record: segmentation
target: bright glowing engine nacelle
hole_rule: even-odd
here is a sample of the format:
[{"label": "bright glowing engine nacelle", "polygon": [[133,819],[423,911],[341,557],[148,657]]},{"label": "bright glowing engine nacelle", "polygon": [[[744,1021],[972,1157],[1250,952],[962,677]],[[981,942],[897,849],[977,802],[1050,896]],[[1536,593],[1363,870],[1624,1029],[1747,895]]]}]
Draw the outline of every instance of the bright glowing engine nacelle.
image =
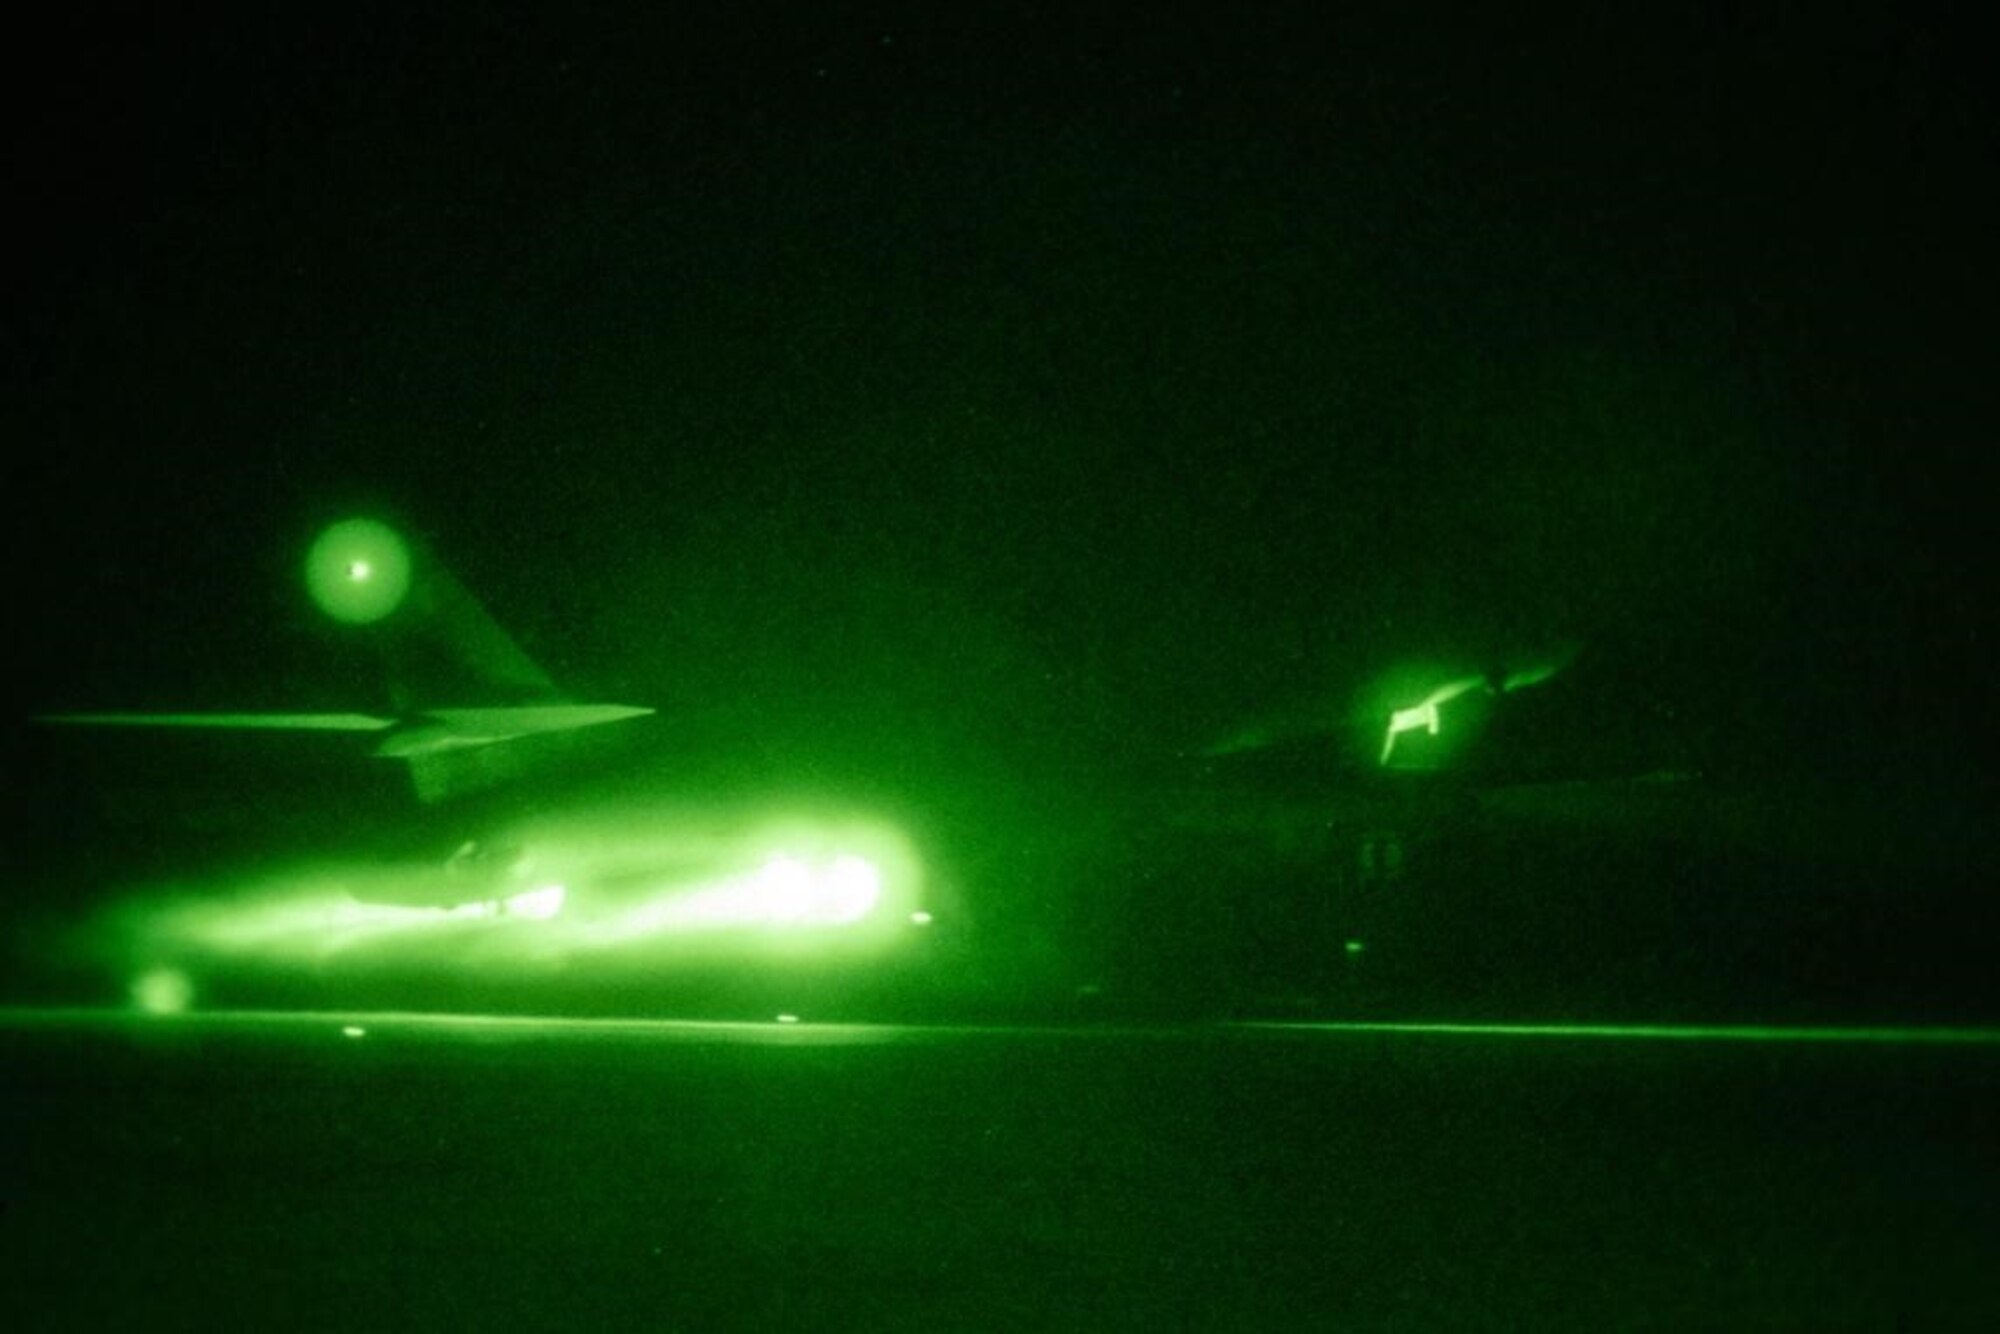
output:
[{"label": "bright glowing engine nacelle", "polygon": [[882,873],[872,862],[854,854],[840,854],[818,864],[782,852],[771,857],[751,873],[695,895],[689,902],[699,914],[719,924],[844,925],[859,922],[873,911],[881,899]]}]

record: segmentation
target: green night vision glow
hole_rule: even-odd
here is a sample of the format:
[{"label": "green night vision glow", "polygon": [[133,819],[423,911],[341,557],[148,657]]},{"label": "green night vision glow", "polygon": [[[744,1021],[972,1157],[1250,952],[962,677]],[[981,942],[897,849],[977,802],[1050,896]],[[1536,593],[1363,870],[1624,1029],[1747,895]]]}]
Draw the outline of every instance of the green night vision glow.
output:
[{"label": "green night vision glow", "polygon": [[178,969],[161,967],[147,970],[132,980],[129,996],[136,1007],[146,1013],[156,1015],[172,1015],[186,1012],[192,1005],[194,994],[192,982],[186,974]]},{"label": "green night vision glow", "polygon": [[[793,818],[739,829],[632,827],[618,821],[544,825],[519,840],[534,852],[537,877],[454,903],[452,872],[429,862],[336,861],[257,874],[231,884],[161,886],[114,904],[84,926],[79,948],[115,961],[127,977],[144,973],[165,958],[196,974],[209,967],[270,969],[309,976],[340,960],[468,974],[508,973],[557,961],[643,968],[718,958],[786,959],[876,952],[910,938],[910,925],[929,921],[919,895],[924,875],[906,840],[881,825]],[[131,984],[134,1005],[153,1014],[187,1005],[193,988],[165,975]]]},{"label": "green night vision glow", "polygon": [[[1398,737],[1411,732],[1422,731],[1433,737],[1439,736],[1441,726],[1440,708],[1477,688],[1492,688],[1488,677],[1469,675],[1456,678],[1432,691],[1416,705],[1391,711],[1378,762],[1386,767],[1394,753]],[[1498,680],[1497,693],[1505,694],[1546,683],[1568,667],[1579,651],[1575,645],[1563,645],[1547,662],[1510,672]]]},{"label": "green night vision glow", "polygon": [[872,914],[882,896],[882,871],[868,859],[844,853],[820,863],[782,852],[773,854],[751,872],[685,893],[653,900],[616,919],[614,930],[639,934],[661,931],[681,932],[750,927],[780,929],[855,925]]},{"label": "green night vision glow", "polygon": [[1502,693],[1507,693],[1541,684],[1553,678],[1561,669],[1561,664],[1551,664],[1510,673],[1504,679],[1501,687]]},{"label": "green night vision glow", "polygon": [[1483,678],[1474,676],[1455,680],[1433,691],[1419,704],[1392,712],[1378,763],[1386,765],[1392,756],[1397,737],[1407,732],[1422,730],[1433,736],[1438,735],[1440,727],[1439,707],[1480,686]]},{"label": "green night vision glow", "polygon": [[545,921],[553,919],[562,912],[566,896],[565,885],[553,884],[510,896],[501,902],[502,911],[507,915],[528,920]]},{"label": "green night vision glow", "polygon": [[308,552],[305,568],[306,583],[316,604],[333,619],[352,624],[375,623],[395,611],[407,597],[412,577],[412,558],[408,545],[389,527],[373,520],[355,519],[335,523],[320,534]]}]

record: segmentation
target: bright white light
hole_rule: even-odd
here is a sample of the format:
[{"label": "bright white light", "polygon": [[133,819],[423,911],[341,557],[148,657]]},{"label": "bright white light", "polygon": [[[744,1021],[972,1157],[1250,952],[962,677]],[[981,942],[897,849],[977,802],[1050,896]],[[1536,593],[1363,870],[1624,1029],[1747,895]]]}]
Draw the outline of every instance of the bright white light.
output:
[{"label": "bright white light", "polygon": [[347,570],[348,579],[353,582],[365,582],[372,576],[373,570],[371,563],[365,560],[356,560],[349,563]]},{"label": "bright white light", "polygon": [[1466,677],[1451,682],[1435,690],[1421,704],[1392,712],[1378,763],[1386,765],[1392,755],[1397,737],[1405,732],[1423,729],[1433,736],[1438,734],[1440,726],[1438,707],[1455,699],[1482,684],[1482,677]]},{"label": "bright white light", "polygon": [[821,879],[821,911],[814,914],[818,919],[837,924],[853,923],[868,915],[879,899],[881,887],[881,873],[873,863],[864,858],[850,854],[844,854],[836,857]]},{"label": "bright white light", "polygon": [[755,874],[750,888],[753,896],[753,914],[766,920],[783,923],[802,921],[811,913],[815,879],[809,867],[797,858],[780,854],[769,859]]},{"label": "bright white light", "polygon": [[505,915],[533,920],[551,920],[561,913],[566,895],[566,888],[560,884],[551,884],[537,889],[516,894],[504,900]]},{"label": "bright white light", "polygon": [[798,1022],[799,1018],[796,1014],[790,1013],[781,1013],[776,1016],[776,1021],[781,1024],[794,1024]]},{"label": "bright white light", "polygon": [[883,895],[884,873],[874,861],[856,854],[839,854],[821,861],[778,852],[749,873],[633,910],[622,918],[619,931],[629,933],[681,927],[841,927],[856,924],[875,911]]},{"label": "bright white light", "polygon": [[350,1024],[343,1026],[342,1031],[343,1036],[349,1039],[359,1039],[366,1036],[367,1031],[364,1026]]},{"label": "bright white light", "polygon": [[931,913],[921,910],[911,912],[909,919],[912,924],[918,926],[926,926],[931,925],[934,919]]},{"label": "bright white light", "polygon": [[1386,765],[1392,755],[1397,737],[1407,731],[1426,729],[1433,736],[1437,734],[1439,723],[1435,705],[1427,703],[1392,713],[1379,762]]}]

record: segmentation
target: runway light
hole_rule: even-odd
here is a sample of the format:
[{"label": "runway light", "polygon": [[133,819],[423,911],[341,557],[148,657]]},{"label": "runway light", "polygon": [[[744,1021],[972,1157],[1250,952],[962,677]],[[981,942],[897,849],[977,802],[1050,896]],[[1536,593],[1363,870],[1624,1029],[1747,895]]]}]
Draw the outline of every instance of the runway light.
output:
[{"label": "runway light", "polygon": [[1344,950],[1350,958],[1359,956],[1365,951],[1366,947],[1364,942],[1358,939],[1350,939],[1344,942]]},{"label": "runway light", "polygon": [[351,1039],[359,1039],[366,1036],[367,1031],[363,1026],[350,1024],[343,1026],[341,1031],[344,1037]]},{"label": "runway light", "polygon": [[776,1022],[783,1024],[795,1024],[799,1021],[799,1017],[795,1014],[787,1012],[776,1015]]},{"label": "runway light", "polygon": [[133,1003],[147,1014],[170,1015],[184,1013],[193,1001],[193,983],[183,971],[171,968],[155,968],[140,975],[131,983],[130,992]]},{"label": "runway light", "polygon": [[911,913],[908,918],[912,924],[918,926],[930,926],[934,919],[932,914],[926,911],[918,910]]}]

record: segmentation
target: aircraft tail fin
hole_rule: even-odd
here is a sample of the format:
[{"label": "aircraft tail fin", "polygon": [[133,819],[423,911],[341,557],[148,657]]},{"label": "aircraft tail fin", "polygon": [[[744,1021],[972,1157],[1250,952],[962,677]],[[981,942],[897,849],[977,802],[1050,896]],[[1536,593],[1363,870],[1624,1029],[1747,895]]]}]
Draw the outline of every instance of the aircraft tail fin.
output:
[{"label": "aircraft tail fin", "polygon": [[350,518],[323,530],[306,555],[305,582],[320,610],[333,620],[366,629],[382,656],[390,699],[397,711],[406,715],[434,708],[494,707],[559,701],[561,696],[549,675],[526,655],[448,569],[415,541],[374,520]]}]

